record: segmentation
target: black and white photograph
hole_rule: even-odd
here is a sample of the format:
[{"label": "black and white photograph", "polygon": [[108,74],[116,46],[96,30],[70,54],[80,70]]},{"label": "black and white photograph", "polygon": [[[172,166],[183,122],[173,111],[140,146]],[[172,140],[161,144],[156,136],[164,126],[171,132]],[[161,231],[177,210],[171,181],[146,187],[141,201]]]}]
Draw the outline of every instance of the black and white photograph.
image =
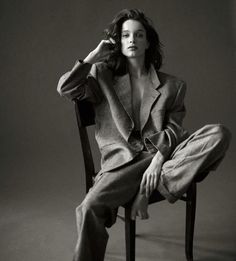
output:
[{"label": "black and white photograph", "polygon": [[159,261],[236,261],[236,188],[235,164],[236,144],[234,138],[236,128],[235,77],[236,59],[236,1],[205,0],[193,1],[179,0],[117,1],[113,0],[29,1],[1,0],[0,7],[1,47],[1,101],[0,228],[0,260],[15,261]]}]

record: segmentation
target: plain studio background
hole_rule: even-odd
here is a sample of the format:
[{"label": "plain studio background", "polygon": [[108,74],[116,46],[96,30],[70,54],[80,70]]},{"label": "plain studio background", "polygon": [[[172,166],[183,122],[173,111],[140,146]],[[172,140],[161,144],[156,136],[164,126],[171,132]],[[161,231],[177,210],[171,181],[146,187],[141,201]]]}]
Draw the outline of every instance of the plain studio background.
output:
[{"label": "plain studio background", "polygon": [[[2,0],[0,4],[1,60],[1,105],[0,188],[0,260],[35,261],[39,260],[50,261],[71,260],[76,238],[75,214],[74,209],[81,201],[85,194],[84,171],[73,104],[57,95],[56,88],[59,77],[73,66],[76,59],[83,58],[100,42],[103,30],[117,12],[124,8],[140,8],[152,19],[164,46],[165,61],[162,70],[186,80],[188,87],[186,99],[187,114],[184,126],[192,131],[208,123],[224,123],[234,135],[236,127],[235,118],[235,80],[234,61],[235,23],[236,1],[197,1],[175,0],[117,1],[62,1],[58,0],[44,1],[22,1]],[[212,172],[206,180],[198,186],[198,195],[194,251],[196,260],[236,260],[235,193],[236,182],[235,163],[236,144],[234,138],[226,158],[216,172]],[[137,260],[184,260],[184,205],[180,202],[171,205],[165,201],[150,207],[151,218],[147,221],[138,221]],[[124,260],[124,234],[123,223],[119,220],[111,230],[106,260]],[[96,150],[96,164],[98,165],[98,154]]]}]

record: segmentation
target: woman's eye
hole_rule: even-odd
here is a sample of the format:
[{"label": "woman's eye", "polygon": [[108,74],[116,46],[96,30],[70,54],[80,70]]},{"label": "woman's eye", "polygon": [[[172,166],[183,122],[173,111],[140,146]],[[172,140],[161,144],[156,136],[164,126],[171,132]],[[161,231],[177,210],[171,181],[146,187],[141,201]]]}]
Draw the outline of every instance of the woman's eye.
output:
[{"label": "woman's eye", "polygon": [[140,33],[136,35],[138,36],[136,37],[143,38],[143,34],[141,33]]},{"label": "woman's eye", "polygon": [[127,34],[123,34],[122,37],[124,38],[126,38],[130,35]]}]

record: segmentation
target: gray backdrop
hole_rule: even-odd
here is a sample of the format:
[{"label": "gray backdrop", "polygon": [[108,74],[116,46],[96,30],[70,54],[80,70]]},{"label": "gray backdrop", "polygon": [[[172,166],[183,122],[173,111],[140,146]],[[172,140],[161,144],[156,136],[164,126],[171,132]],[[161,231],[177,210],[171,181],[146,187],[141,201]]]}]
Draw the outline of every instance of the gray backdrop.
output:
[{"label": "gray backdrop", "polygon": [[[76,59],[84,58],[101,40],[103,30],[118,11],[124,8],[140,8],[152,19],[164,46],[165,59],[162,71],[178,76],[187,82],[188,89],[186,99],[187,114],[184,126],[192,131],[208,123],[224,123],[234,135],[236,127],[235,118],[235,38],[235,23],[236,1],[205,0],[195,1],[178,0],[114,1],[105,0],[101,1],[82,0],[62,1],[58,0],[44,1],[23,1],[2,0],[0,4],[1,58],[1,104],[1,126],[0,130],[1,138],[0,155],[2,206],[7,220],[16,214],[10,212],[17,206],[24,206],[24,211],[33,211],[33,206],[47,202],[57,206],[58,215],[60,215],[60,199],[70,209],[74,208],[75,197],[78,203],[84,194],[83,166],[73,104],[69,101],[60,97],[56,91],[57,82],[60,76],[72,67]],[[223,175],[222,183],[218,184],[218,189],[222,189],[221,193],[226,195],[224,204],[230,204],[230,209],[223,214],[230,217],[235,217],[235,192],[231,190],[236,186],[236,179],[234,174],[236,146],[233,138],[228,155],[215,176],[208,181],[206,191],[214,193],[214,180]],[[97,167],[99,157],[96,150],[95,154]],[[73,221],[74,211],[68,214]],[[12,240],[11,236],[6,232],[6,238]]]}]

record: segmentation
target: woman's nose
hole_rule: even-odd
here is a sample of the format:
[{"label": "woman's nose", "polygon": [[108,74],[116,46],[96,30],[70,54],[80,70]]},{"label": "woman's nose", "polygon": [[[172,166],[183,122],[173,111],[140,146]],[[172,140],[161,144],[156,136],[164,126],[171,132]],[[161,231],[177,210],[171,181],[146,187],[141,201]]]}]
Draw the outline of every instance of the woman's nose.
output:
[{"label": "woman's nose", "polygon": [[130,38],[130,43],[134,43],[135,41],[135,37],[131,35]]}]

